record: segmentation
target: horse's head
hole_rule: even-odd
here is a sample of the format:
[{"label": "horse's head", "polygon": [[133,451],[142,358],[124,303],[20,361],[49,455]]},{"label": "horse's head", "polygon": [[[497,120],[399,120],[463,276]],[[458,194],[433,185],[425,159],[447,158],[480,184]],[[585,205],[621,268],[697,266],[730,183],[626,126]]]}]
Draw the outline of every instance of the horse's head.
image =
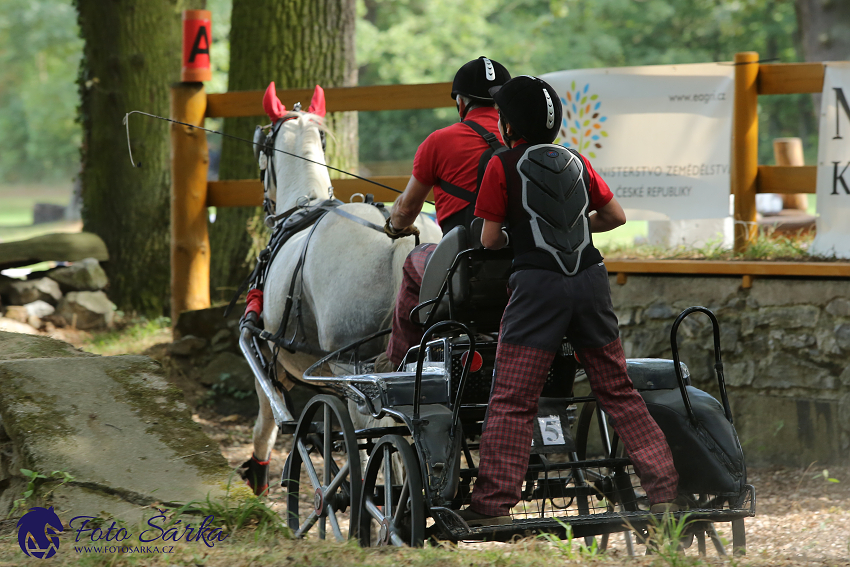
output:
[{"label": "horse's head", "polygon": [[273,168],[268,173],[272,175],[271,183],[266,185],[266,190],[274,193],[265,195],[276,202],[275,210],[276,214],[289,210],[305,199],[327,199],[329,195],[330,180],[325,163],[323,136],[323,121],[325,113],[324,92],[320,86],[316,86],[310,106],[306,112],[300,111],[300,105],[296,105],[296,109],[288,111],[276,96],[275,87],[273,81],[267,89],[263,101],[264,108],[271,119],[277,132],[274,143],[275,151],[272,158]]}]

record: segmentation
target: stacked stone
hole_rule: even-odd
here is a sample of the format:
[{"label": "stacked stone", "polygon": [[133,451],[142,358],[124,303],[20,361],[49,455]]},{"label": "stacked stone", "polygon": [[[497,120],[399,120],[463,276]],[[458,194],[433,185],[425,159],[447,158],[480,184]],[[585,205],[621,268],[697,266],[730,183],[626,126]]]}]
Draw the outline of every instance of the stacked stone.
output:
[{"label": "stacked stone", "polygon": [[[757,278],[749,289],[742,288],[739,277],[634,276],[621,286],[611,280],[612,298],[618,317],[626,357],[671,357],[671,325],[681,310],[692,305],[704,305],[713,311],[719,320],[724,373],[736,426],[749,465],[781,464],[805,467],[817,461],[818,465],[850,462],[850,286],[845,279]],[[679,329],[680,359],[687,363],[695,386],[717,395],[712,330],[707,317],[698,313],[686,319]]]},{"label": "stacked stone", "polygon": [[33,272],[26,281],[3,277],[0,284],[0,330],[30,334],[36,334],[39,330],[49,332],[58,327],[70,327],[82,330],[100,330],[112,328],[116,307],[108,298],[104,290],[108,284],[107,276],[97,260],[92,257],[69,265],[42,272]]}]

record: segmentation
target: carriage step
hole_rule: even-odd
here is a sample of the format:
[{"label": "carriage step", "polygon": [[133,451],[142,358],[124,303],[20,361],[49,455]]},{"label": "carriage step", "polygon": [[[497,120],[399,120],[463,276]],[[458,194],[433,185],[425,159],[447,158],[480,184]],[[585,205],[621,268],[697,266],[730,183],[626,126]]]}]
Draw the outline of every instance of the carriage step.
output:
[{"label": "carriage step", "polygon": [[518,534],[528,537],[544,533],[550,533],[562,539],[568,537],[568,530],[571,537],[581,537],[626,531],[645,528],[652,525],[659,525],[673,518],[678,521],[685,517],[687,521],[730,522],[755,515],[755,494],[751,485],[747,485],[745,507],[730,509],[695,509],[667,514],[654,514],[647,511],[611,512],[573,516],[515,519],[509,524],[470,528],[455,511],[442,507],[431,507],[431,513],[451,538],[458,540],[474,540],[509,541]]}]

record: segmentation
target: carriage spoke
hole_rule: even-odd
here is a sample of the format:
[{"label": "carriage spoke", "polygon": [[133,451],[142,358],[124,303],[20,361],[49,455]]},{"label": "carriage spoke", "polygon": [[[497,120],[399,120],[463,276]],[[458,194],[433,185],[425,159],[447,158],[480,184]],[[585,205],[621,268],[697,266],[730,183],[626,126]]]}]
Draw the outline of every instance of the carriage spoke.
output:
[{"label": "carriage spoke", "polygon": [[701,556],[706,556],[707,552],[706,547],[705,534],[705,530],[700,530],[696,532],[695,536],[697,540],[698,546],[698,554]]},{"label": "carriage spoke", "polygon": [[394,529],[390,532],[390,538],[393,544],[398,547],[402,547],[407,545],[405,541],[396,533]]},{"label": "carriage spoke", "polygon": [[384,518],[384,514],[374,503],[371,496],[367,496],[365,500],[365,508],[369,513],[372,518],[376,520],[380,523]]},{"label": "carriage spoke", "polygon": [[333,462],[332,453],[333,442],[332,437],[331,410],[330,406],[326,405],[323,408],[324,417],[323,428],[323,456],[325,465],[324,468],[324,484],[326,485],[330,483],[331,477],[331,472],[329,463]]},{"label": "carriage spoke", "polygon": [[710,537],[717,551],[718,555],[723,556],[727,555],[725,548],[722,541],[717,533],[713,523],[709,522],[706,531]]},{"label": "carriage spoke", "polygon": [[392,469],[391,456],[389,446],[384,446],[384,497],[384,515],[387,517],[392,517]]},{"label": "carriage spoke", "polygon": [[297,530],[294,535],[295,538],[299,538],[303,536],[316,522],[320,516],[313,511],[306,519],[304,523]]},{"label": "carriage spoke", "polygon": [[314,466],[311,459],[310,460],[309,452],[304,444],[302,439],[297,439],[297,447],[300,455],[301,455],[304,467],[315,489],[321,488],[321,482],[320,482]]},{"label": "carriage spoke", "polygon": [[393,516],[393,523],[399,523],[402,515],[405,508],[405,504],[408,498],[409,494],[409,483],[407,479],[405,479],[404,485],[403,485],[400,498],[399,498],[395,512]]},{"label": "carriage spoke", "polygon": [[331,494],[338,489],[348,475],[349,469],[349,462],[346,462],[343,466],[339,471],[339,472],[328,485],[325,491],[327,494]]},{"label": "carriage spoke", "polygon": [[331,525],[332,530],[337,541],[341,542],[345,540],[342,534],[341,529],[336,516],[335,511],[331,505],[327,503],[326,509],[327,517]]},{"label": "carriage spoke", "polygon": [[320,516],[318,524],[318,537],[323,540],[326,538],[326,526],[327,522],[326,520],[326,516]]}]

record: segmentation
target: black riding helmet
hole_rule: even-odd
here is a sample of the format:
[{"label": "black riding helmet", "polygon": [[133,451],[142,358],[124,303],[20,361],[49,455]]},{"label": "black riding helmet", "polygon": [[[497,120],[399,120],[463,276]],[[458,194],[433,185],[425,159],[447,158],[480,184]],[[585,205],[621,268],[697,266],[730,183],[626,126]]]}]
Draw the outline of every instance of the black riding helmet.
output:
[{"label": "black riding helmet", "polygon": [[536,77],[524,75],[513,78],[500,87],[494,87],[489,90],[505,121],[511,125],[515,133],[514,138],[521,137],[531,144],[552,143],[557,136],[562,120],[562,104],[554,88],[546,82]]},{"label": "black riding helmet", "polygon": [[474,100],[491,103],[494,101],[488,89],[502,85],[511,78],[510,74],[504,66],[497,62],[482,56],[465,64],[456,73],[452,86],[451,98],[455,100],[458,94],[466,96]]}]

